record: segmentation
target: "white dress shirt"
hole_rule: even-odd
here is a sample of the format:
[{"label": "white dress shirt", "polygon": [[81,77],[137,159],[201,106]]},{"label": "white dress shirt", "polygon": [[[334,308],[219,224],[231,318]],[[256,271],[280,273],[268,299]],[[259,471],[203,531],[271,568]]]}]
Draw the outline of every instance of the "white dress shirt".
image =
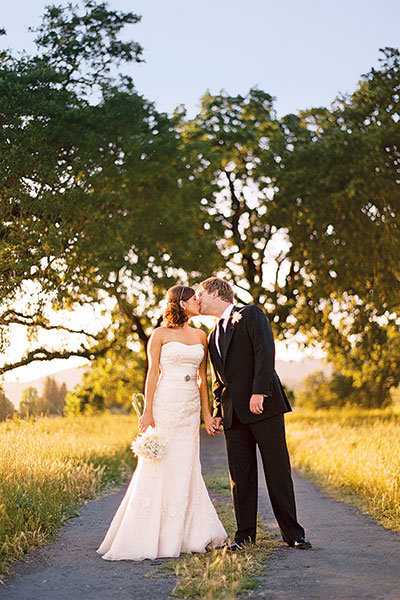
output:
[{"label": "white dress shirt", "polygon": [[[225,332],[226,330],[227,324],[235,304],[232,303],[227,306],[225,310],[221,316],[218,322],[222,320],[222,326]],[[218,334],[215,339],[215,343],[219,354],[221,355],[219,343],[219,331]]]}]

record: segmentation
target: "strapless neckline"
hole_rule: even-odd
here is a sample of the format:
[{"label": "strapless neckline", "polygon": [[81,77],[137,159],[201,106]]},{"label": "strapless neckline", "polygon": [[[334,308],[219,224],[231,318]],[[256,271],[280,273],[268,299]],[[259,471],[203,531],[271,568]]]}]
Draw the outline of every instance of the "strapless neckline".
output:
[{"label": "strapless neckline", "polygon": [[203,344],[201,343],[191,344],[187,344],[177,341],[169,341],[171,342],[167,342],[163,344],[162,343],[162,347],[167,345],[175,343],[176,344],[180,344],[188,347],[197,346],[203,346]]}]

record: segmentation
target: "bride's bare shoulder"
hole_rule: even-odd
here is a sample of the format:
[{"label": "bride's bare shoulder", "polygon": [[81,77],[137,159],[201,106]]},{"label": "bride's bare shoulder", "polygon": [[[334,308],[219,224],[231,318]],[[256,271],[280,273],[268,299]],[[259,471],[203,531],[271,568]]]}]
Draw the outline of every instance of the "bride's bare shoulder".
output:
[{"label": "bride's bare shoulder", "polygon": [[153,341],[157,341],[162,343],[165,337],[165,334],[167,329],[165,326],[161,326],[154,329],[150,336]]},{"label": "bride's bare shoulder", "polygon": [[200,329],[192,327],[191,328],[196,334],[200,342],[204,345],[208,344],[207,343],[207,336],[205,332],[201,329]]}]

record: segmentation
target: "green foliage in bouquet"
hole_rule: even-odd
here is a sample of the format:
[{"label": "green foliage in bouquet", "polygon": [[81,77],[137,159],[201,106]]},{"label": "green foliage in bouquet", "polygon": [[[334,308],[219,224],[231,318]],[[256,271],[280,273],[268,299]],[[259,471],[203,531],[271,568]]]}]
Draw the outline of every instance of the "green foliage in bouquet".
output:
[{"label": "green foliage in bouquet", "polygon": [[144,410],[145,398],[143,394],[141,393],[133,393],[132,396],[132,406],[134,407],[139,419],[142,415]]}]

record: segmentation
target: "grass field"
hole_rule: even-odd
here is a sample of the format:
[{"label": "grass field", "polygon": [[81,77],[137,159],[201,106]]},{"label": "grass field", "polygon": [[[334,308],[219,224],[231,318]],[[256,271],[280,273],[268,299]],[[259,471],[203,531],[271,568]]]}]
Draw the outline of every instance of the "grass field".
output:
[{"label": "grass field", "polygon": [[336,497],[352,503],[378,520],[383,526],[400,532],[400,415],[399,411],[349,409],[311,412],[294,411],[286,417],[287,436],[292,465],[329,491]]},{"label": "grass field", "polygon": [[128,445],[137,432],[137,420],[134,416],[105,415],[96,417],[58,418],[41,418],[34,421],[8,421],[0,424],[0,574],[5,572],[11,561],[18,559],[35,546],[51,539],[58,528],[64,521],[75,514],[79,506],[87,499],[93,498],[99,491],[112,487],[131,475],[135,462]]}]

